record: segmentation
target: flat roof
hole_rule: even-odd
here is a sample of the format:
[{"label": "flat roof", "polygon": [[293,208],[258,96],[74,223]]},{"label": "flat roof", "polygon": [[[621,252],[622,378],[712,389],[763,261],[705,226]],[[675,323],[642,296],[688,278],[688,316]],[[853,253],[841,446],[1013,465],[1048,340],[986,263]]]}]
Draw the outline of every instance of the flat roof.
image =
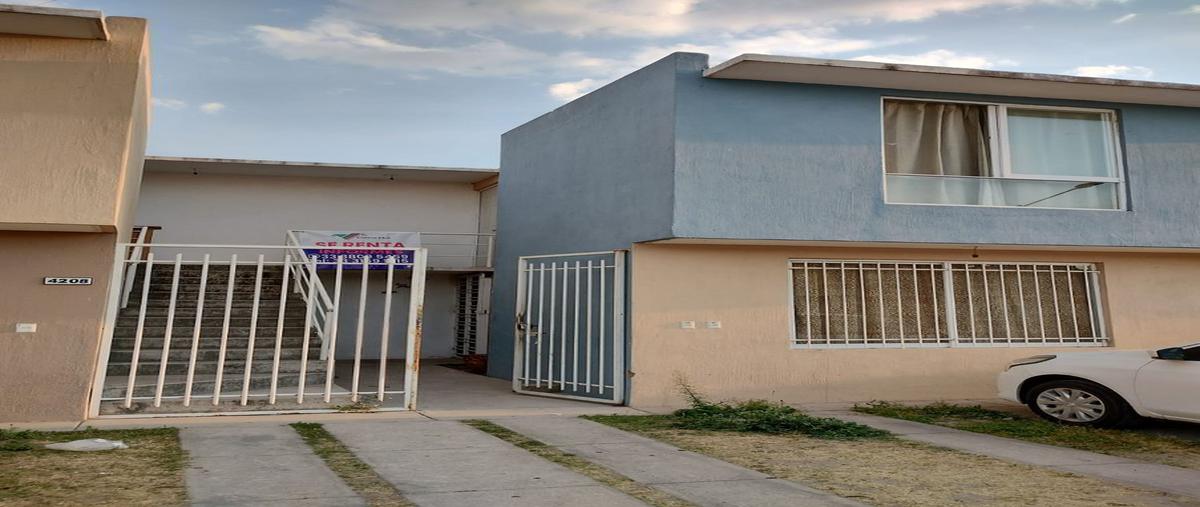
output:
[{"label": "flat roof", "polygon": [[744,54],[703,71],[706,78],[752,80],[911,90],[1109,102],[1200,107],[1200,85],[1060,75],[845,60],[838,60],[752,54]]},{"label": "flat roof", "polygon": [[20,5],[0,4],[0,34],[26,35],[97,40],[108,40],[109,36],[102,12],[97,10],[70,9]]},{"label": "flat roof", "polygon": [[472,183],[498,175],[499,169],[480,168],[347,164],[308,162],[181,157],[146,156],[144,166],[145,171],[152,172],[278,176],[377,179],[383,180],[394,179],[417,181]]}]

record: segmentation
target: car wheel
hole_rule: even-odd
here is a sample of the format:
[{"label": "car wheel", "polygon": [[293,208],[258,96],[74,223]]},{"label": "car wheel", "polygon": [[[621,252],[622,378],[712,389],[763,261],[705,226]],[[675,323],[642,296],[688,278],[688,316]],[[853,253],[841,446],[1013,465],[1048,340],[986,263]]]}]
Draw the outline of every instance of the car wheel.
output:
[{"label": "car wheel", "polygon": [[1067,425],[1103,427],[1119,427],[1129,425],[1136,421],[1137,415],[1121,397],[1105,387],[1090,381],[1065,379],[1045,382],[1034,386],[1029,390],[1026,398],[1028,406],[1041,417],[1051,421]]}]

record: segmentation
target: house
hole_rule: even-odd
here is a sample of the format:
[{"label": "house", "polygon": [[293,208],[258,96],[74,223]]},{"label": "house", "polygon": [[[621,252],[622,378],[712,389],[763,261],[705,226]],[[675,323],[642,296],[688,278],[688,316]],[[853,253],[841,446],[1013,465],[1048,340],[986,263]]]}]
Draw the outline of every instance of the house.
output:
[{"label": "house", "polygon": [[129,239],[140,184],[150,96],[149,43],[145,19],[100,16],[100,12],[0,5],[0,109],[0,249],[0,401],[0,421],[55,420],[78,419],[83,414],[95,372],[116,245]]},{"label": "house", "polygon": [[747,54],[710,67],[706,54],[675,53],[504,134],[490,375],[513,377],[517,391],[651,407],[681,405],[681,382],[713,398],[762,398],[793,403],[994,398],[994,376],[1015,358],[1065,350],[1148,349],[1197,339],[1200,274],[1200,86]]}]

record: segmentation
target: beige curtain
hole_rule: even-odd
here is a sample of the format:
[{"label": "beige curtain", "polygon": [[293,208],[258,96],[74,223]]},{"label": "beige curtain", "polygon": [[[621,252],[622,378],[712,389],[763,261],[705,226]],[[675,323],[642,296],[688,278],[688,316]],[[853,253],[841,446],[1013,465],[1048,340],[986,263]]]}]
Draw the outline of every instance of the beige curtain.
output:
[{"label": "beige curtain", "polygon": [[886,101],[884,113],[886,169],[890,173],[958,176],[992,176],[988,141],[986,107],[981,105],[906,101]]}]

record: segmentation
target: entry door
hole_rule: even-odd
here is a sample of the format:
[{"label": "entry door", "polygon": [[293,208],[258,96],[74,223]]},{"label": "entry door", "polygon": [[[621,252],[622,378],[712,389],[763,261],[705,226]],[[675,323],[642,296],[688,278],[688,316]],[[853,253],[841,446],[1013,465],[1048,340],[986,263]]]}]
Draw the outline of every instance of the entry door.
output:
[{"label": "entry door", "polygon": [[488,331],[488,321],[490,306],[492,279],[480,273],[459,276],[456,294],[456,326],[455,351],[458,356],[466,356],[487,353]]},{"label": "entry door", "polygon": [[513,388],[519,393],[615,404],[624,403],[625,359],[625,251],[520,257],[518,264],[518,281]]}]

